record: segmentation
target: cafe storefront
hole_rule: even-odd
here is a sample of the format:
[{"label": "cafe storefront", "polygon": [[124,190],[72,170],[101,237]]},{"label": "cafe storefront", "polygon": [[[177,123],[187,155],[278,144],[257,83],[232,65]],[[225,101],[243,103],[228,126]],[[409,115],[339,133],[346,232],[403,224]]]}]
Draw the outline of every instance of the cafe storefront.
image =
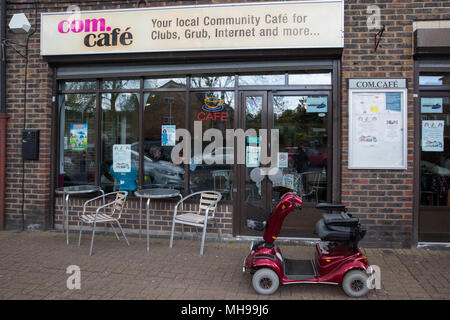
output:
[{"label": "cafe storefront", "polygon": [[[43,34],[41,52],[55,67],[57,105],[56,126],[58,150],[56,157],[58,186],[98,184],[105,192],[163,187],[178,189],[185,195],[202,190],[220,191],[223,197],[222,204],[233,209],[223,214],[222,233],[235,236],[253,235],[244,223],[248,204],[271,208],[285,192],[294,191],[302,195],[305,203],[302,214],[292,214],[287,221],[283,236],[314,239],[314,225],[321,214],[314,209],[315,203],[333,200],[332,181],[339,181],[338,175],[333,178],[333,157],[337,152],[333,145],[333,119],[339,112],[337,98],[339,58],[342,50],[342,2],[328,1],[321,4],[329,7],[330,25],[324,28],[317,19],[317,4],[303,3],[226,6],[185,7],[83,12],[76,16],[49,13],[42,16],[43,28],[57,31]],[[260,167],[276,166],[280,171],[280,178],[274,182],[267,176],[252,180],[251,171]],[[260,131],[271,137],[273,130],[278,132],[278,151],[272,151],[271,144],[262,144]],[[130,147],[128,160],[115,160],[114,150],[124,146]],[[229,132],[248,132],[255,129],[256,136],[246,136],[243,146],[236,136],[229,140]],[[277,164],[260,164],[260,154],[274,152]],[[186,157],[185,150],[173,151],[183,139],[190,139],[191,153]],[[116,172],[128,171],[132,183],[126,183]],[[150,31],[140,32],[139,18],[144,19]],[[136,62],[128,63],[128,55],[140,52]],[[185,129],[191,137],[179,139],[179,129]],[[292,43],[301,32],[306,44]],[[160,220],[169,227],[170,212]],[[289,53],[283,53],[274,40],[280,41]],[[105,63],[91,63],[100,53]],[[208,137],[208,129],[216,129],[214,138]],[[72,61],[81,60],[76,65],[64,58],[69,53]],[[114,53],[114,59],[125,61],[118,64],[107,56]],[[170,59],[165,59],[161,52],[170,51]],[[120,166],[130,167],[129,171],[121,170]],[[244,157],[246,161],[238,162],[239,157]],[[338,189],[333,192],[336,201]]]},{"label": "cafe storefront", "polygon": [[[285,192],[294,191],[302,196],[305,206],[287,217],[280,236],[289,239],[315,240],[314,225],[321,215],[314,207],[319,202],[342,202],[368,228],[362,246],[406,247],[425,243],[445,243],[449,241],[448,178],[445,156],[448,150],[448,44],[438,42],[448,33],[448,8],[434,9],[428,1],[397,3],[331,0],[231,3],[173,6],[166,2],[74,0],[71,7],[43,2],[34,6],[25,1],[7,5],[8,16],[23,10],[31,22],[30,60],[28,78],[21,73],[25,66],[18,44],[24,37],[8,32],[4,48],[7,60],[7,115],[1,114],[2,125],[7,122],[6,155],[5,224],[8,229],[62,229],[64,199],[54,192],[59,187],[90,184],[100,186],[103,191],[128,190],[130,194],[122,224],[127,234],[139,233],[139,199],[134,196],[136,190],[159,187],[173,188],[185,195],[202,190],[218,190],[223,196],[216,213],[221,234],[230,239],[261,236],[244,225],[252,206],[271,208]],[[150,233],[155,236],[169,236],[175,200],[151,201]],[[39,132],[39,154],[35,160],[24,160],[21,151],[22,131]],[[78,229],[77,212],[89,195],[70,197],[70,230]],[[435,138],[437,144],[423,149],[423,137]],[[29,99],[23,99],[19,88],[27,84]],[[432,28],[433,37],[415,35]],[[443,124],[442,131],[426,126]],[[217,229],[207,233],[215,237]]]}]

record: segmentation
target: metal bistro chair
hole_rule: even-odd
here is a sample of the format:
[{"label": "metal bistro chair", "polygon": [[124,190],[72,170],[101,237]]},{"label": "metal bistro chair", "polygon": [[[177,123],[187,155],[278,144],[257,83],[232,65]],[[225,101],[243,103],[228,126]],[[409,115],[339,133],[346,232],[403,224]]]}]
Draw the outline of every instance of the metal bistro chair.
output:
[{"label": "metal bistro chair", "polygon": [[[170,241],[170,248],[172,248],[175,229],[175,224],[181,224],[183,237],[184,239],[184,225],[188,225],[203,228],[202,240],[201,245],[200,254],[203,255],[206,232],[208,222],[213,221],[218,231],[218,237],[221,238],[220,230],[217,225],[215,214],[218,202],[221,200],[222,196],[219,192],[213,191],[200,191],[191,194],[185,197],[178,202],[175,207],[174,212],[171,236]],[[199,207],[198,211],[186,211],[181,208],[181,212],[178,212],[178,207],[184,203],[188,199],[197,195],[201,195],[199,203]]]},{"label": "metal bistro chair", "polygon": [[[79,219],[82,224],[80,227],[80,232],[78,244],[80,246],[81,242],[82,230],[83,223],[90,224],[94,225],[93,226],[91,244],[89,256],[93,255],[92,254],[95,232],[96,224],[101,223],[110,224],[118,240],[120,239],[115,229],[114,230],[113,222],[117,223],[128,246],[130,245],[123,230],[119,221],[123,210],[128,192],[126,191],[116,191],[118,192],[113,192],[93,198],[85,202],[83,208],[83,212],[81,216],[79,214]],[[100,198],[103,198],[103,204],[96,209],[95,214],[90,214],[86,213],[87,205]],[[105,204],[105,197],[115,195],[115,200],[111,202]],[[102,210],[102,213],[99,212]]]}]

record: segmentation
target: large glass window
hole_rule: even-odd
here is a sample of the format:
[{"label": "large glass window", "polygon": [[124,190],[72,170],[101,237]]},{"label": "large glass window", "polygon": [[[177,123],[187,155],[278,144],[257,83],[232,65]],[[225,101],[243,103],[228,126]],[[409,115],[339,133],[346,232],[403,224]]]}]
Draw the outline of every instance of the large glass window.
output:
[{"label": "large glass window", "polygon": [[[146,77],[69,80],[59,82],[60,131],[59,154],[59,186],[86,184],[98,184],[107,192],[120,189],[132,191],[139,188],[168,187],[179,189],[185,194],[202,190],[216,190],[221,192],[225,200],[232,200],[233,196],[234,159],[234,149],[226,144],[227,130],[241,127],[234,121],[238,90],[246,91],[251,86],[270,86],[298,88],[305,85],[330,85],[332,73],[326,72],[309,73],[276,71],[264,74],[239,74],[170,75]],[[306,173],[312,172],[311,177],[316,177],[315,173],[319,172],[326,177],[327,149],[327,111],[314,104],[324,97],[292,97],[275,95],[273,103],[273,127],[280,130],[280,153],[288,155],[288,165],[282,171],[288,175],[293,170],[304,177],[302,193],[309,195],[306,200],[319,201],[325,199],[326,190],[318,188],[317,178],[308,178]],[[172,158],[172,150],[180,141],[175,140],[176,129],[187,129],[191,139],[191,158],[188,163],[178,164],[182,151],[176,159]],[[254,96],[252,101],[246,101],[246,127],[260,128],[262,113],[260,97]],[[244,191],[249,194],[256,194],[254,189],[249,188]],[[129,158],[119,155],[123,150],[127,150]],[[304,154],[305,164],[300,164],[300,153]],[[307,104],[316,106],[309,110]]]},{"label": "large glass window", "polygon": [[[101,168],[101,177],[100,184],[103,190],[107,192],[115,190],[135,191],[138,187],[139,155],[132,148],[139,143],[139,134],[138,130],[139,126],[138,120],[139,102],[139,94],[133,93],[105,93],[102,95],[101,142],[100,162]],[[113,154],[119,150],[118,148],[127,148],[131,148],[131,164],[125,160],[121,163],[116,162],[116,167],[113,167]]]},{"label": "large glass window", "polygon": [[221,192],[225,200],[232,199],[234,149],[226,147],[226,129],[234,129],[234,115],[235,101],[234,92],[230,91],[218,91],[216,92],[191,92],[190,97],[191,114],[192,154],[191,162],[189,166],[190,172],[190,188],[192,192],[203,190],[215,190]]},{"label": "large glass window", "polygon": [[[185,171],[183,165],[175,165],[171,155],[173,147],[176,143],[174,133],[175,129],[185,128],[186,112],[186,96],[185,92],[165,92],[157,91],[155,92],[149,92],[144,94],[144,125],[143,129],[144,171],[144,182],[143,186],[146,188],[153,187],[171,187],[183,191],[184,189],[184,175]],[[139,151],[136,144],[136,148],[134,152]],[[180,85],[183,85],[178,82],[173,82]]]},{"label": "large glass window", "polygon": [[95,153],[96,149],[95,136],[95,132],[96,94],[65,94],[60,96],[60,121],[61,125],[60,138],[60,174],[59,181],[61,185],[69,186],[74,185],[79,185],[91,183],[95,183],[96,166],[95,165]]}]

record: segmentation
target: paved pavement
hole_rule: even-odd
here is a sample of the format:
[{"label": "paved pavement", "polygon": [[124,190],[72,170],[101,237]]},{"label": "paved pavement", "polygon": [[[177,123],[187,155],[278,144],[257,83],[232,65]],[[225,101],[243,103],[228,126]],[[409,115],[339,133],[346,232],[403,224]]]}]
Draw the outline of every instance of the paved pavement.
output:
[{"label": "paved pavement", "polygon": [[[95,240],[93,257],[89,256],[90,236],[85,235],[81,247],[77,247],[77,234],[71,234],[70,244],[66,246],[64,234],[58,232],[0,232],[0,299],[108,299],[176,299],[207,300],[246,299],[262,300],[275,299],[349,299],[338,285],[297,285],[281,286],[277,292],[270,296],[257,295],[251,285],[251,275],[242,273],[242,261],[249,251],[249,242],[206,242],[204,257],[199,255],[200,241],[190,240],[175,240],[173,249],[168,248],[168,239],[152,238],[150,252],[146,252],[145,238],[130,237],[131,246],[127,247],[123,240],[117,241],[114,236],[97,234]],[[450,299],[450,250],[404,249],[362,249],[372,264],[381,267],[382,289],[372,291],[365,299],[373,300],[384,299]],[[280,245],[285,256],[299,259],[310,257],[314,252],[314,246]],[[70,265],[79,266],[81,275],[81,289],[67,289],[67,280],[72,274],[65,273]]]}]

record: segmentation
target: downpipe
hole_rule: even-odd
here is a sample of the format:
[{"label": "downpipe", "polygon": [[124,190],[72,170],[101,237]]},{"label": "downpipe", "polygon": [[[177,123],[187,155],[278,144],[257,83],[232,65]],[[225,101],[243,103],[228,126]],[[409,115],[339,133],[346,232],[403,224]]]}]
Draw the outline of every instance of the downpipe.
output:
[{"label": "downpipe", "polygon": [[0,230],[4,230],[5,226],[5,204],[6,182],[6,146],[7,124],[8,116],[6,112],[6,62],[4,40],[6,37],[6,0],[1,0],[1,19],[0,24],[1,36],[0,59]]}]

